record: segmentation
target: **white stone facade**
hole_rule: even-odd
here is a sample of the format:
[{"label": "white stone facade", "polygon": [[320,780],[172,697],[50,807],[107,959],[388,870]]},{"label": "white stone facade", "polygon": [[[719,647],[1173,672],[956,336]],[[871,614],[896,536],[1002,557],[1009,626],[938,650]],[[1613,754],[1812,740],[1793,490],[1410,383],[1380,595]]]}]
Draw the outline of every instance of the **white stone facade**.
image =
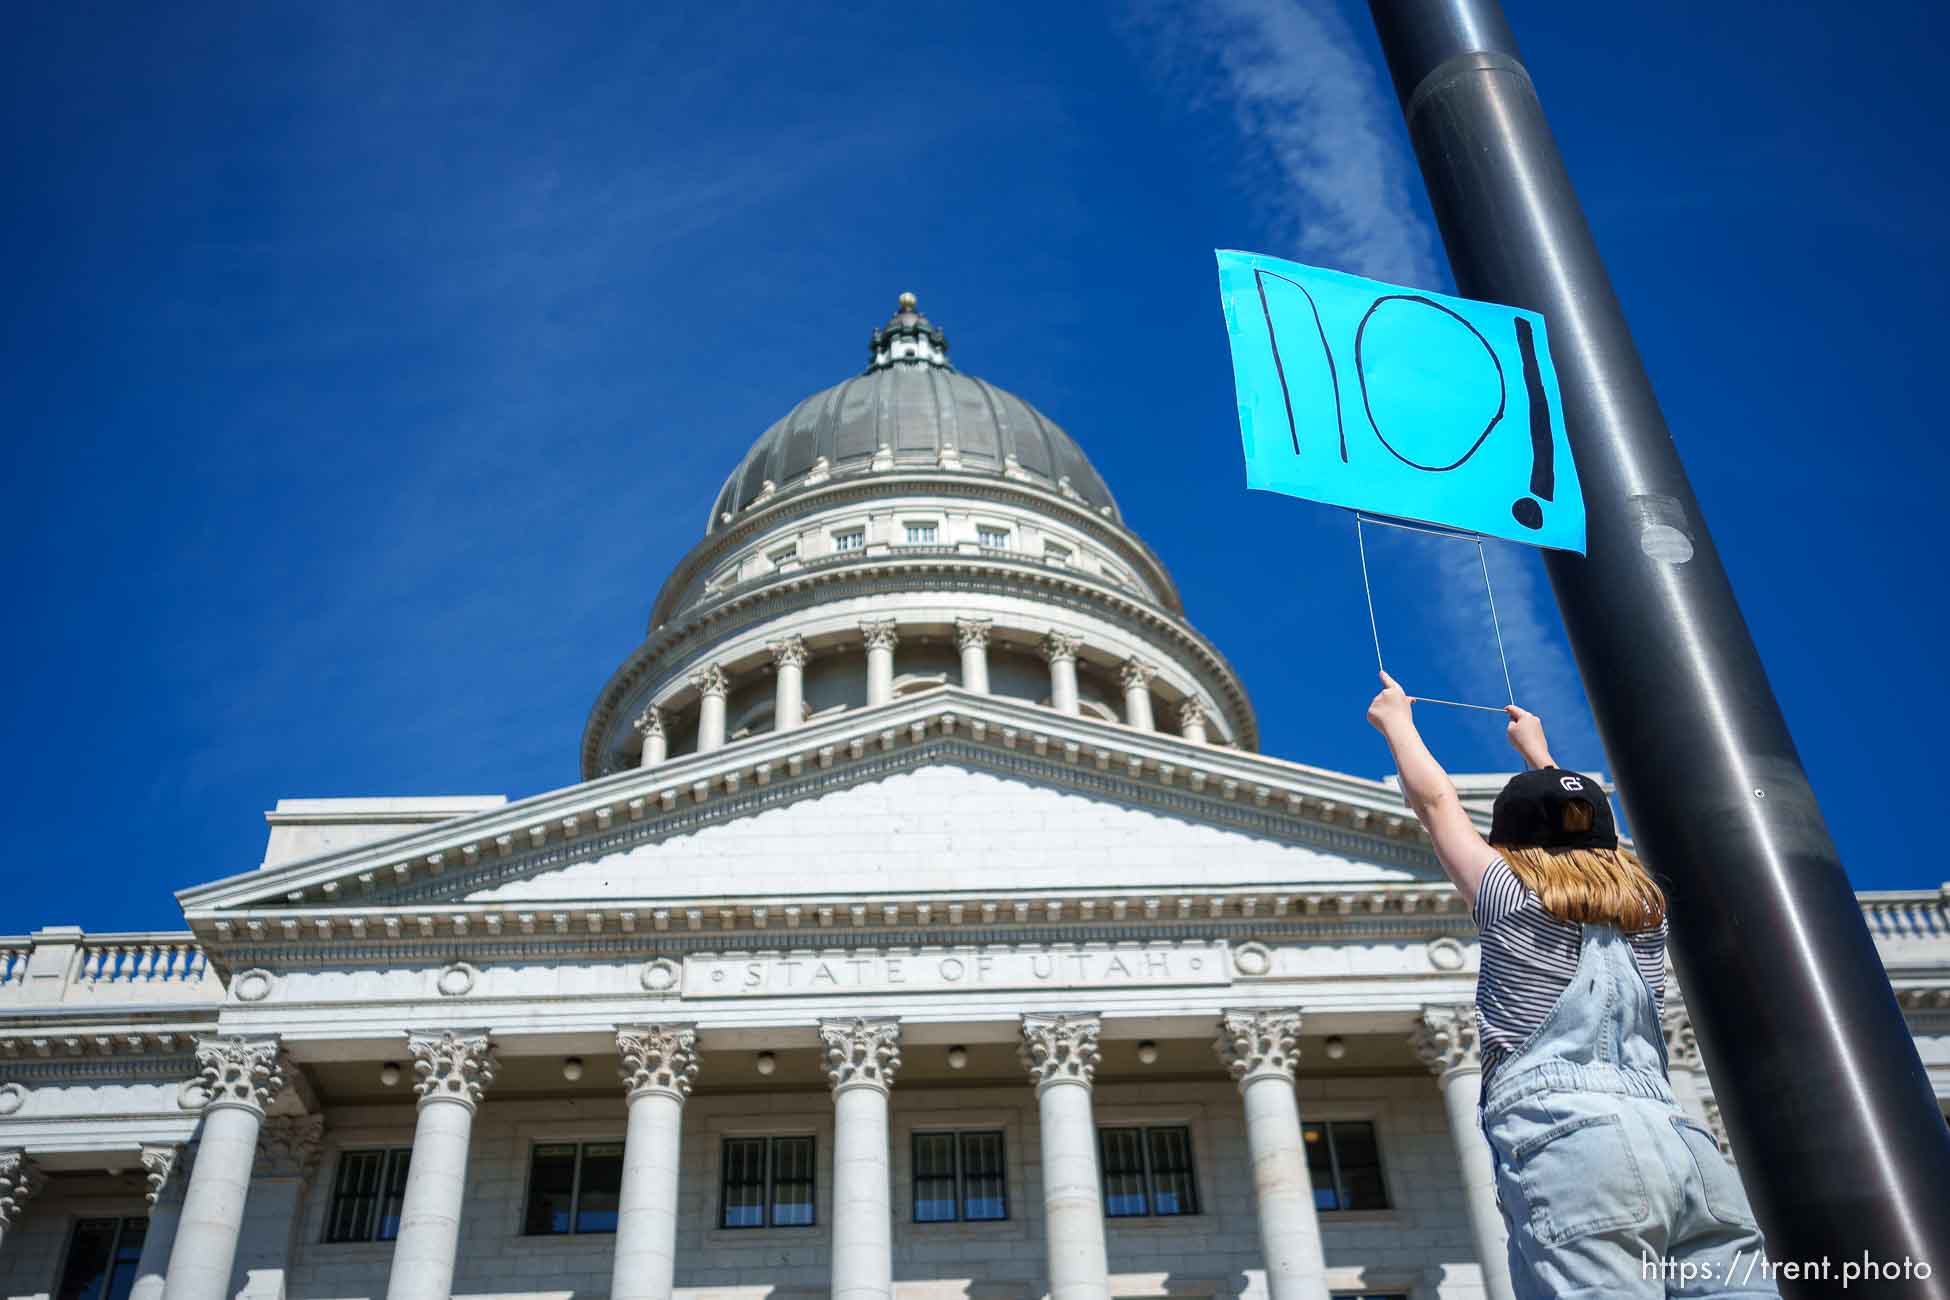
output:
[{"label": "white stone facade", "polygon": [[[1242,683],[1188,622],[1164,567],[1127,529],[1057,430],[1020,445],[1022,403],[985,387],[1004,434],[912,408],[848,456],[762,445],[656,603],[650,635],[602,690],[583,737],[584,782],[526,798],[283,800],[272,814],[263,866],[181,893],[186,932],[107,936],[59,926],[0,941],[0,1297],[71,1296],[104,1251],[125,1256],[108,1300],[763,1297],[1508,1297],[1501,1232],[1477,1127],[1473,928],[1391,785],[1262,756]],[[1950,927],[1944,891],[1864,895],[1862,904],[1940,1096],[1950,1099]],[[907,304],[875,338],[873,368],[832,402],[945,369],[946,339]],[[1666,1022],[1681,1101],[1721,1132],[1707,1062],[1676,992]]]}]

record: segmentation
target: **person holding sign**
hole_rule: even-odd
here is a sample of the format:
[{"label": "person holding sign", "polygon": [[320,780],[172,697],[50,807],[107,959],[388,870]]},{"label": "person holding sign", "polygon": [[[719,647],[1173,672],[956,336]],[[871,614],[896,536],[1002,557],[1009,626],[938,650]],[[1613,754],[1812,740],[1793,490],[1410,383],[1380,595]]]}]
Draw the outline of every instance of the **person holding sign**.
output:
[{"label": "person holding sign", "polygon": [[1482,938],[1476,1006],[1484,1072],[1481,1122],[1493,1155],[1498,1200],[1508,1227],[1511,1280],[1523,1300],[1682,1294],[1691,1297],[1779,1295],[1764,1261],[1764,1243],[1742,1187],[1710,1133],[1679,1109],[1669,1082],[1661,1022],[1667,929],[1665,895],[1633,853],[1619,846],[1608,802],[1596,781],[1555,766],[1538,716],[1510,704],[1508,736],[1529,769],[1511,779],[1496,800],[1488,840],[1478,833],[1453,784],[1416,731],[1410,698],[1386,672],[1366,715],[1391,747],[1407,803],[1427,831],[1443,868],[1471,908]]}]

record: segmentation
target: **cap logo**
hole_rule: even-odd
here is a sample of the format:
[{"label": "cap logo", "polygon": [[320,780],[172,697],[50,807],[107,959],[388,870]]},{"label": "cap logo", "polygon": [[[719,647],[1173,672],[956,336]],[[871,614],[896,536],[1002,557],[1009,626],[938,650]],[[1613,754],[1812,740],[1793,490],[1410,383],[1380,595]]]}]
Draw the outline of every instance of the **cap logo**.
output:
[{"label": "cap logo", "polygon": [[1585,787],[1581,779],[1576,776],[1568,775],[1560,778],[1560,786],[1567,791],[1583,791]]}]

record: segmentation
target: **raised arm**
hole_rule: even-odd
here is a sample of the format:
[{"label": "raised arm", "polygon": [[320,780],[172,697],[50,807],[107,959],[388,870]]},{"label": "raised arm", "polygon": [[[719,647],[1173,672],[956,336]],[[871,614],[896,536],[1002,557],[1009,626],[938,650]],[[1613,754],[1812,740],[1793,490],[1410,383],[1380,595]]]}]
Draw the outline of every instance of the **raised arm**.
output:
[{"label": "raised arm", "polygon": [[1443,868],[1472,910],[1483,874],[1495,855],[1463,807],[1452,781],[1421,739],[1412,719],[1412,701],[1385,671],[1380,675],[1385,688],[1371,702],[1366,716],[1387,741],[1394,758],[1408,805],[1427,831]]}]

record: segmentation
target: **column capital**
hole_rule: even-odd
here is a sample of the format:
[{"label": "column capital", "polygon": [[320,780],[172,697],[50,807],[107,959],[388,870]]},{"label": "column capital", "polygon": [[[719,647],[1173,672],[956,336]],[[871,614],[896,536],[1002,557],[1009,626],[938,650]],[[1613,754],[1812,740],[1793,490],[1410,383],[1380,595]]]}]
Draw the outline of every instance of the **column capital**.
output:
[{"label": "column capital", "polygon": [[149,1187],[145,1200],[153,1207],[166,1198],[171,1201],[180,1201],[193,1161],[192,1152],[186,1144],[144,1144],[140,1149],[140,1158]]},{"label": "column capital", "polygon": [[1294,1078],[1299,1058],[1298,1042],[1303,1014],[1297,1009],[1229,1011],[1222,1015],[1214,1049],[1243,1092],[1250,1083],[1262,1078],[1277,1077],[1290,1081]]},{"label": "column capital", "polygon": [[890,1018],[878,1019],[853,1018],[841,1020],[821,1020],[818,1029],[825,1048],[826,1070],[834,1095],[850,1087],[867,1086],[886,1092],[890,1090],[901,1063],[899,1021]]},{"label": "column capital", "polygon": [[465,1105],[471,1110],[478,1105],[483,1091],[492,1083],[499,1063],[486,1030],[407,1032],[407,1048],[415,1059],[415,1069],[419,1077],[414,1086],[420,1108],[434,1101],[450,1101]]},{"label": "column capital", "polygon": [[200,1073],[199,1082],[207,1097],[204,1110],[233,1107],[247,1109],[262,1117],[266,1108],[286,1087],[285,1066],[277,1036],[230,1036],[211,1036],[198,1041],[195,1051]]},{"label": "column capital", "polygon": [[860,625],[867,650],[893,650],[898,642],[898,626],[895,619],[888,619],[863,621]]},{"label": "column capital", "polygon": [[1688,1013],[1683,1005],[1669,1004],[1662,1010],[1661,1025],[1667,1049],[1669,1069],[1700,1070],[1702,1062],[1695,1032]]},{"label": "column capital", "polygon": [[1137,657],[1126,658],[1120,666],[1118,675],[1121,686],[1127,691],[1146,688],[1157,671],[1155,666]]},{"label": "column capital", "polygon": [[1411,1036],[1411,1044],[1426,1067],[1440,1079],[1461,1071],[1481,1071],[1481,1058],[1477,1016],[1475,1006],[1466,1004],[1426,1006]]},{"label": "column capital", "polygon": [[278,1116],[267,1118],[261,1129],[252,1175],[256,1179],[282,1178],[303,1181],[309,1178],[316,1165],[320,1152],[324,1123],[322,1115]]},{"label": "column capital", "polygon": [[31,1158],[20,1148],[0,1149],[0,1232],[9,1229],[18,1218],[25,1203],[41,1190],[44,1180]]},{"label": "column capital", "polygon": [[1188,697],[1177,705],[1176,717],[1181,729],[1189,727],[1203,726],[1208,720],[1207,710],[1202,702],[1194,697]]},{"label": "column capital", "polygon": [[1102,1019],[1095,1013],[1024,1014],[1021,1025],[1022,1039],[1019,1057],[1039,1092],[1055,1083],[1074,1083],[1090,1088],[1100,1059],[1099,1040]]},{"label": "column capital", "polygon": [[803,668],[808,660],[809,654],[802,636],[792,635],[769,643],[768,648],[775,668]]},{"label": "column capital", "polygon": [[647,740],[653,736],[664,736],[664,722],[661,710],[655,704],[648,704],[633,720],[633,727]]},{"label": "column capital", "polygon": [[702,696],[715,696],[721,698],[726,695],[728,686],[726,677],[721,667],[716,664],[707,664],[687,675],[689,683]]},{"label": "column capital", "polygon": [[954,639],[958,650],[985,647],[989,644],[992,630],[992,618],[957,617],[955,621],[955,630]]},{"label": "column capital", "polygon": [[628,1098],[647,1093],[669,1097],[682,1104],[689,1095],[699,1069],[695,1025],[686,1023],[622,1026],[617,1029],[616,1039],[621,1061],[619,1072]]},{"label": "column capital", "polygon": [[1052,630],[1043,637],[1040,648],[1045,659],[1052,663],[1066,661],[1074,663],[1082,643],[1082,637]]}]

